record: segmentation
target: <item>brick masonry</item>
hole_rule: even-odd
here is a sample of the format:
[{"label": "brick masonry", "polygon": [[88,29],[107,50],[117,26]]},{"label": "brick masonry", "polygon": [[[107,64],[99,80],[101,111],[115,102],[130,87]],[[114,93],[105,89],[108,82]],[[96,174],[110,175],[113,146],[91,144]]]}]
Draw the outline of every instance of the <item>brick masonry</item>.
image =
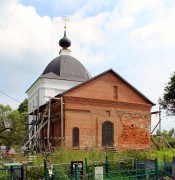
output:
[{"label": "brick masonry", "polygon": [[[113,146],[115,146],[117,150],[134,149],[144,149],[150,147],[150,128],[151,122],[150,111],[153,104],[146,98],[135,89],[111,71],[105,73],[98,77],[93,79],[88,82],[81,85],[63,94],[64,106],[64,140],[65,146],[72,147],[73,140],[72,133],[74,127],[79,128],[79,148],[89,147],[102,148],[102,124],[105,122],[111,122],[113,125]],[[60,132],[60,120],[55,117],[55,121],[52,122],[53,126],[53,130],[51,132],[51,136],[56,136],[59,140]],[[52,115],[56,114],[60,106],[59,103],[52,107]],[[113,87],[117,87],[117,99],[116,97],[116,93]]]}]

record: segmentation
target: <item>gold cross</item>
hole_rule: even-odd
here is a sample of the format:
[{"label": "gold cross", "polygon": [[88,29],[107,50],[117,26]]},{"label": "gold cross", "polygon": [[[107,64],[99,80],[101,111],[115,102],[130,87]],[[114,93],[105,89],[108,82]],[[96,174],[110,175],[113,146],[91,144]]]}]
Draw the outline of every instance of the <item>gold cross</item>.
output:
[{"label": "gold cross", "polygon": [[62,19],[64,22],[64,30],[66,31],[67,22],[70,20],[65,16],[65,17],[62,18]]}]

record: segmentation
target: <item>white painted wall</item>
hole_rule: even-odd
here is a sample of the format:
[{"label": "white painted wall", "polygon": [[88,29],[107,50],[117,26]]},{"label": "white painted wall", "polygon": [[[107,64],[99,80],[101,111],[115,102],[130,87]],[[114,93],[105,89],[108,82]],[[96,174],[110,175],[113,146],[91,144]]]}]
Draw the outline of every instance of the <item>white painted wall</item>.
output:
[{"label": "white painted wall", "polygon": [[53,97],[79,84],[81,82],[63,80],[51,79],[43,78],[39,78],[31,87],[27,92],[28,96],[29,112],[30,113],[39,106],[40,106],[46,103],[49,99],[49,97]]},{"label": "white painted wall", "polygon": [[[71,81],[54,79],[40,78],[38,78],[34,84],[27,90],[28,100],[28,111],[29,115],[31,113],[40,106],[44,104],[48,101],[49,101],[49,97],[53,97],[77,85],[82,82]],[[36,117],[32,115],[30,115],[28,120],[29,124],[33,121],[31,120],[35,120]],[[29,135],[29,139],[31,136],[31,132]],[[29,131],[31,127],[32,126],[29,126]]]}]

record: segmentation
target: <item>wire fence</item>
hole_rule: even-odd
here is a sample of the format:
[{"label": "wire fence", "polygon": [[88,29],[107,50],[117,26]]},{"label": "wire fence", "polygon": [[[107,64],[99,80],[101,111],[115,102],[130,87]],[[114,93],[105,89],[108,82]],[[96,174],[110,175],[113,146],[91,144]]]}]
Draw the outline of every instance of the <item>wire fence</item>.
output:
[{"label": "wire fence", "polygon": [[160,180],[168,179],[175,180],[175,162],[166,162],[158,163],[157,159],[153,160],[137,161],[132,158],[130,159],[123,159],[116,161],[110,161],[107,156],[104,161],[98,161],[88,162],[88,160],[82,161],[75,161],[70,163],[56,164],[50,164],[49,159],[44,160],[44,165],[40,166],[28,166],[26,165],[3,167],[0,168],[0,180],[10,179],[13,180],[19,180],[17,179],[26,180],[145,180]]}]

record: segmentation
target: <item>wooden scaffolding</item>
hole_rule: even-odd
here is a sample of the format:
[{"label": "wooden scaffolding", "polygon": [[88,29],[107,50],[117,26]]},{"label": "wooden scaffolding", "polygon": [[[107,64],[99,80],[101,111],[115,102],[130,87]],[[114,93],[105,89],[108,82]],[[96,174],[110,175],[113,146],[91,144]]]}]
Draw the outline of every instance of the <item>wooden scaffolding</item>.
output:
[{"label": "wooden scaffolding", "polygon": [[[159,106],[159,111],[152,112],[151,115],[155,115],[153,114],[157,115],[158,113],[158,121],[157,123],[151,132],[151,140],[152,142],[158,150],[161,150],[161,146],[162,144],[166,144],[169,148],[173,150],[173,149],[166,139],[162,134],[161,131],[162,133],[161,128],[161,120],[162,122],[161,115],[161,110]],[[154,134],[154,132],[157,128],[158,127],[159,129],[159,135]],[[154,136],[155,137],[159,139],[159,142],[158,143],[154,140]]]},{"label": "wooden scaffolding", "polygon": [[[33,119],[29,125],[29,130],[26,136],[22,141],[19,146],[24,150],[28,149],[28,150],[32,151],[41,152],[51,151],[53,149],[57,146],[61,146],[61,148],[64,144],[64,107],[63,98],[61,97],[59,98],[55,97],[53,98],[49,98],[49,101],[44,104],[36,109],[34,109],[32,113],[28,115],[33,117],[31,118]],[[60,125],[58,128],[57,137],[54,136],[53,132],[51,132],[51,124],[55,124],[53,123],[59,123]],[[54,108],[54,105],[56,105],[57,109]],[[54,111],[57,113],[52,113]]]}]

